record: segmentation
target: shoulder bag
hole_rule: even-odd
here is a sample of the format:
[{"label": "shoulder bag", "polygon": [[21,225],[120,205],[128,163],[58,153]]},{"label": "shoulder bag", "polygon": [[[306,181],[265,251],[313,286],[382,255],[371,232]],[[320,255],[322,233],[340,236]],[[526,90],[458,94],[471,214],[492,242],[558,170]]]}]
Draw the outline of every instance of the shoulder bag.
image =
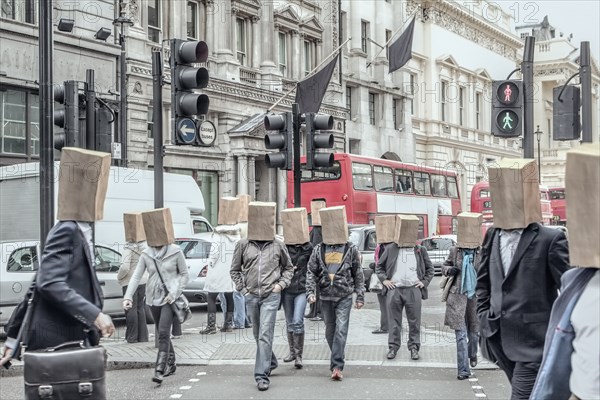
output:
[{"label": "shoulder bag", "polygon": [[383,285],[376,273],[373,272],[370,279],[369,286],[369,291],[377,294],[381,293],[383,289]]},{"label": "shoulder bag", "polygon": [[[170,304],[173,311],[180,323],[183,323],[187,321],[192,317],[192,313],[187,298],[182,294]],[[158,274],[164,289],[166,293],[170,295],[170,294],[160,272],[159,266],[155,259],[153,259]]]}]

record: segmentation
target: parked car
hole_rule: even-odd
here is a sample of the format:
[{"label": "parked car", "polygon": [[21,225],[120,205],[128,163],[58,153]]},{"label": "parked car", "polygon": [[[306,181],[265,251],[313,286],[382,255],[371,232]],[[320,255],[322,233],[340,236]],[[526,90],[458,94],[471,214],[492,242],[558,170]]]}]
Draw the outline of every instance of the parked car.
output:
[{"label": "parked car", "polygon": [[[2,262],[0,269],[0,326],[6,325],[15,307],[21,302],[39,267],[39,241],[30,240],[17,242],[13,241],[0,243],[0,254]],[[113,317],[121,317],[125,315],[122,306],[122,290],[117,280],[117,275],[121,262],[121,254],[106,246],[96,244],[94,266],[103,291],[104,299],[104,305],[103,312]]]},{"label": "parked car", "polygon": [[451,247],[457,244],[457,235],[437,235],[422,239],[420,244],[425,247],[434,267],[434,273],[437,275],[441,275],[442,271],[442,266],[449,254]]},{"label": "parked car", "polygon": [[212,243],[211,241],[212,233],[201,233],[188,238],[179,238],[175,240],[175,244],[179,245],[184,254],[189,274],[189,280],[184,289],[183,293],[190,302],[207,303],[207,293],[204,289],[208,269],[212,266],[210,258]]},{"label": "parked car", "polygon": [[368,291],[369,288],[369,283],[371,276],[374,271],[369,267],[374,261],[374,252],[377,245],[375,226],[373,225],[367,225],[365,226],[351,227],[349,230],[349,241],[356,245],[361,255],[361,262],[365,279],[365,286]]}]

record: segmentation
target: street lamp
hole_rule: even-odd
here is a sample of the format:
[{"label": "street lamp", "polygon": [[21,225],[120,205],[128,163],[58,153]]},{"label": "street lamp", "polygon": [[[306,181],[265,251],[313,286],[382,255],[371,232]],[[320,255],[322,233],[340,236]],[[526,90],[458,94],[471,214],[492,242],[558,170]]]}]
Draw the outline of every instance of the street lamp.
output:
[{"label": "street lamp", "polygon": [[541,184],[541,152],[540,145],[541,137],[543,133],[544,132],[540,131],[540,127],[541,126],[537,125],[537,130],[533,133],[536,135],[537,139],[538,146],[537,150],[538,160],[538,176],[539,184]]},{"label": "street lamp", "polygon": [[124,15],[122,15],[113,21],[113,25],[120,25],[119,42],[121,47],[120,62],[120,94],[119,98],[120,102],[119,115],[119,130],[116,142],[121,142],[121,158],[117,165],[127,167],[127,139],[127,130],[126,126],[127,122],[127,87],[126,64],[126,36],[125,31],[126,27],[134,25],[133,21]]}]

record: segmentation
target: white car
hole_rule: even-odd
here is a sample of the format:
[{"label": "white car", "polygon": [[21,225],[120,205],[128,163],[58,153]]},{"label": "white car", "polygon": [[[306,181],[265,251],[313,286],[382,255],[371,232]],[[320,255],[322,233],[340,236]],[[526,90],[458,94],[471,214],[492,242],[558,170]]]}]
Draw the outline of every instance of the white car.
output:
[{"label": "white car", "polygon": [[442,267],[450,252],[450,248],[457,244],[457,235],[437,235],[422,239],[420,244],[425,247],[434,267],[434,273],[439,276],[442,272]]},{"label": "white car", "polygon": [[211,239],[213,233],[200,233],[187,238],[177,238],[174,243],[179,245],[185,257],[189,275],[189,280],[183,291],[183,293],[190,302],[194,302],[207,303],[207,293],[204,289],[205,282],[211,260],[209,259],[212,244]]},{"label": "white car", "polygon": [[[14,309],[22,300],[33,279],[39,267],[39,241],[30,240],[17,242],[13,241],[0,243],[0,254],[2,262],[0,266],[0,326],[6,325],[11,316]],[[117,280],[117,274],[121,261],[121,254],[105,246],[95,244],[95,269],[103,291],[104,299],[104,305],[103,312],[114,317],[122,317],[124,313],[122,306],[122,289]]]}]

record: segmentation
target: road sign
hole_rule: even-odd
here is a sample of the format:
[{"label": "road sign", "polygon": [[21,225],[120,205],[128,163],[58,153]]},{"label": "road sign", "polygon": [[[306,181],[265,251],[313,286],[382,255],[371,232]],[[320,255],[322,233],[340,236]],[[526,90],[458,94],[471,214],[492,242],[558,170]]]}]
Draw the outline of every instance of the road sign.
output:
[{"label": "road sign", "polygon": [[187,118],[183,118],[178,121],[177,128],[177,133],[180,141],[186,144],[193,144],[195,140],[196,136],[196,126],[195,122],[191,119]]},{"label": "road sign", "polygon": [[203,121],[198,128],[198,136],[197,134],[198,141],[197,141],[200,146],[212,146],[216,139],[217,135],[217,131],[215,126],[212,122],[208,121]]}]

